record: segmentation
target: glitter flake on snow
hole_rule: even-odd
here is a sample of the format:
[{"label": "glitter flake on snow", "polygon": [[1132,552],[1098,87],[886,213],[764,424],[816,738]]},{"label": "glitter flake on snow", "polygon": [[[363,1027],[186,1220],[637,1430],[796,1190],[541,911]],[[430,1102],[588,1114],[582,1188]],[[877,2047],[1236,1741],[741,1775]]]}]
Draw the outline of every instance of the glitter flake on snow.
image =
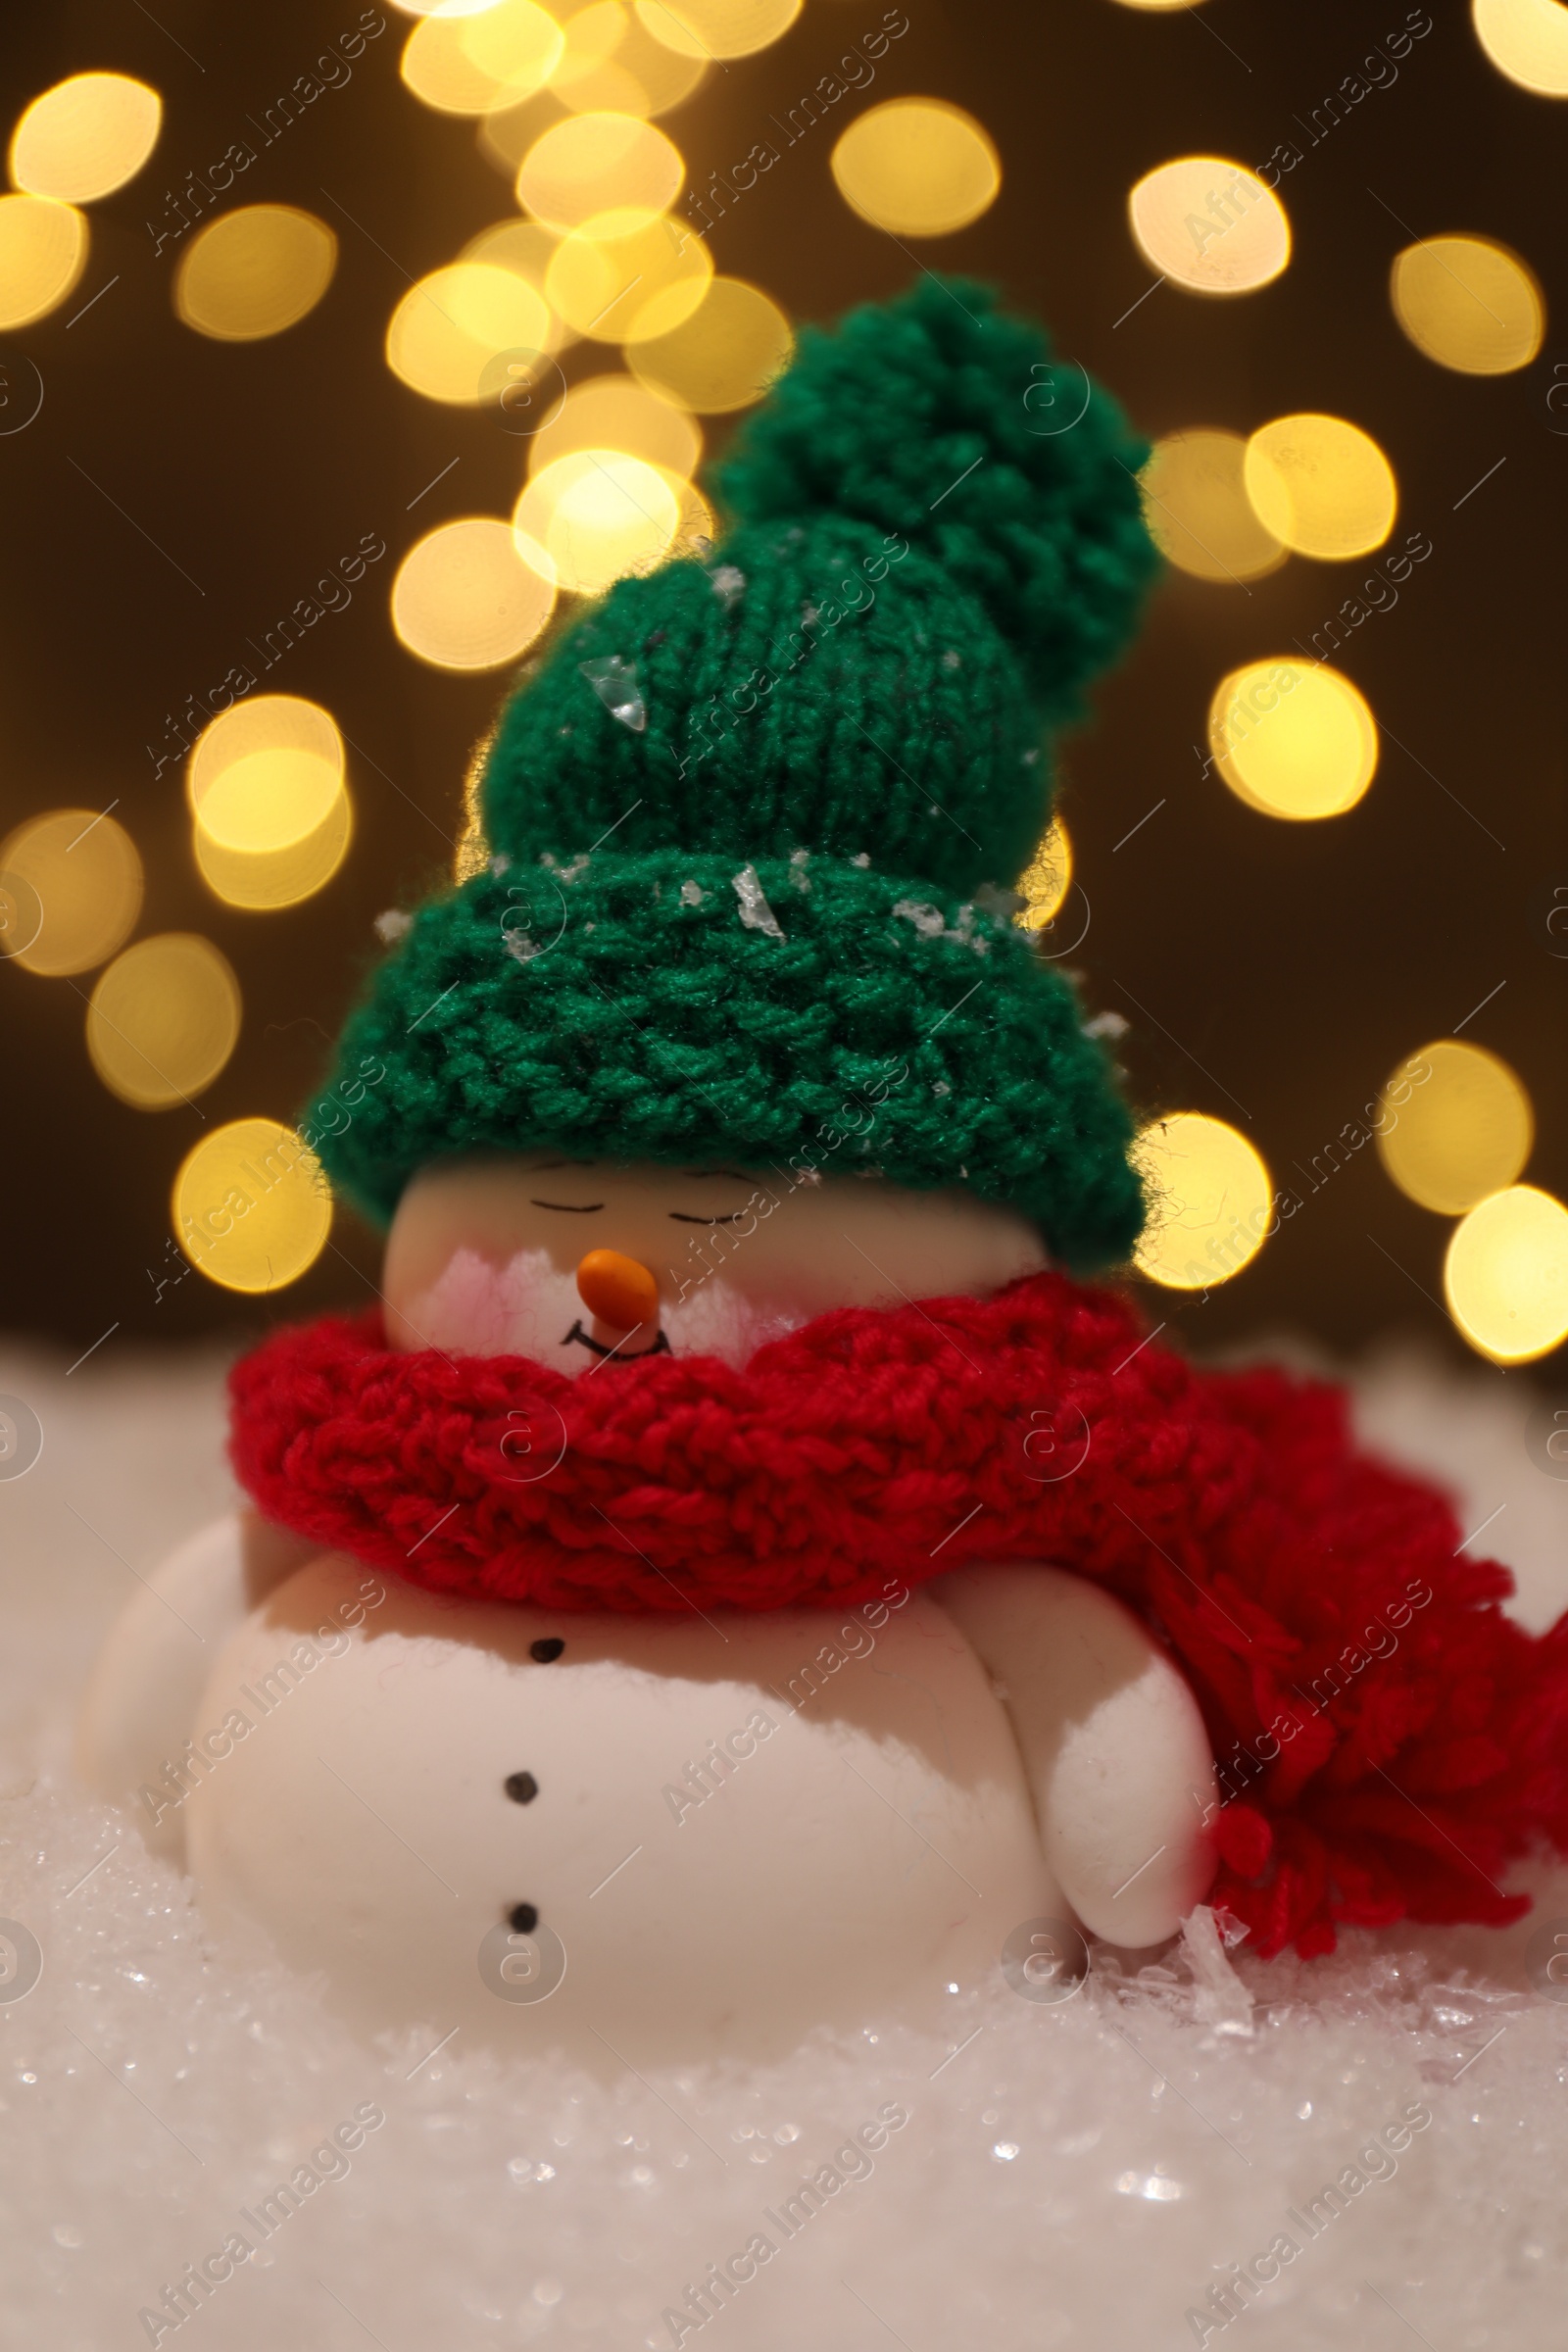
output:
[{"label": "glitter flake on snow", "polygon": [[982,911],[1001,921],[1006,921],[1024,910],[1029,902],[1021,892],[986,882],[974,893],[974,905]]},{"label": "glitter flake on snow", "polygon": [[732,879],[739,903],[741,920],[746,927],[760,931],[773,938],[781,939],[785,936],[766,899],[754,865],[747,863]]},{"label": "glitter flake on snow", "polygon": [[640,690],[636,665],[616,655],[578,663],[579,670],[612,717],[635,732],[642,732],[647,726],[647,709]]},{"label": "glitter flake on snow", "polygon": [[942,937],[947,927],[944,915],[934,905],[905,899],[896,903],[893,909],[895,916],[909,921],[923,938]]},{"label": "glitter flake on snow", "polygon": [[892,911],[894,916],[911,923],[921,938],[950,940],[970,947],[977,955],[986,956],[990,951],[990,941],[975,931],[975,906],[968,902],[959,907],[955,926],[949,927],[940,909],[930,903],[904,899],[895,903]]}]

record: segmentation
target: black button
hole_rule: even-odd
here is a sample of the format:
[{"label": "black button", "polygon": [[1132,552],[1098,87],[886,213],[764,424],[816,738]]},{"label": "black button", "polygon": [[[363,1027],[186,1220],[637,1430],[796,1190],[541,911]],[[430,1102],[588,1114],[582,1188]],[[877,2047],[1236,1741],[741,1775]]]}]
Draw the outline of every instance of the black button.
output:
[{"label": "black button", "polygon": [[513,1800],[522,1804],[530,1803],[539,1793],[539,1786],[534,1776],[525,1770],[511,1774],[504,1783],[505,1792]]},{"label": "black button", "polygon": [[554,1661],[563,1654],[566,1643],[563,1639],[551,1637],[535,1640],[530,1646],[530,1655],[537,1662],[545,1663]]},{"label": "black button", "polygon": [[520,1935],[531,1935],[538,1924],[539,1915],[536,1905],[524,1902],[514,1906],[509,1916],[509,1923],[513,1931]]}]

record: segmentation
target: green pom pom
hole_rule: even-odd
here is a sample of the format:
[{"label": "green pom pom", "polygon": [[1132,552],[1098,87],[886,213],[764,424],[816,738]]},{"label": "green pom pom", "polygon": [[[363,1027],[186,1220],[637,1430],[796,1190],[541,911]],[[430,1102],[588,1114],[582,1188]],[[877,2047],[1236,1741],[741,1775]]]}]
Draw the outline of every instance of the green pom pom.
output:
[{"label": "green pom pom", "polygon": [[850,314],[836,330],[805,328],[793,366],[746,426],[715,479],[722,498],[744,523],[827,510],[902,534],[936,556],[948,577],[973,591],[1019,658],[1043,717],[1054,725],[1079,712],[1083,683],[1117,658],[1130,638],[1158,561],[1144,520],[1137,477],[1149,445],[1131,431],[1117,404],[1071,362],[1056,361],[1041,327],[1002,312],[993,288],[925,275],[907,296]]}]

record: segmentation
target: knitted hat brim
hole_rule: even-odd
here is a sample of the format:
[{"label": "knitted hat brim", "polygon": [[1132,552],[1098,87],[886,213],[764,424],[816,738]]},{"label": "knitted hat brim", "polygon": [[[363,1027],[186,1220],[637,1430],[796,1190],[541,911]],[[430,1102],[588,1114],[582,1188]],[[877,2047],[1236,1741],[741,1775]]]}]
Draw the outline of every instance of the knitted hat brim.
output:
[{"label": "knitted hat brim", "polygon": [[721,1160],[797,1175],[873,1170],[912,1190],[961,1184],[1031,1218],[1058,1262],[1085,1269],[1124,1260],[1144,1220],[1144,1197],[1126,1154],[1133,1133],[1099,1041],[1085,1033],[1075,991],[1011,922],[852,861],[815,856],[756,863],[669,849],[486,872],[419,911],[342,1035],[340,1070],[379,1069],[347,1120],[329,1093],[313,1105],[305,1124],[334,1185],[378,1225],[389,1222],[408,1178],[426,1163],[473,1152],[552,1148],[570,1157],[686,1163]]}]

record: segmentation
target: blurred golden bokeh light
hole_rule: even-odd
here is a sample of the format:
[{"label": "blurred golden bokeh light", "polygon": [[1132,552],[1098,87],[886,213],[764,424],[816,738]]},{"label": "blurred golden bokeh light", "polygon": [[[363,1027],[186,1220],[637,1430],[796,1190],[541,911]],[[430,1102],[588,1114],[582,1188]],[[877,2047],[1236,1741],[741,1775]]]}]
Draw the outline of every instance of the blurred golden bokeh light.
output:
[{"label": "blurred golden bokeh light", "polygon": [[607,219],[598,216],[563,238],[549,266],[545,283],[547,301],[563,320],[581,336],[626,345],[672,332],[697,311],[714,274],[714,263],[706,240],[662,215],[622,235],[623,217],[613,214]]},{"label": "blurred golden bokeh light", "polygon": [[1382,1093],[1380,1111],[1385,1123],[1375,1138],[1383,1166],[1398,1189],[1423,1207],[1448,1215],[1464,1214],[1487,1197],[1513,1184],[1529,1159],[1534,1140],[1534,1119],[1529,1094],[1510,1067],[1488,1050],[1446,1038],[1424,1046],[1394,1070]]},{"label": "blurred golden bokeh light", "polygon": [[596,594],[629,571],[652,569],[669,553],[681,529],[682,503],[669,475],[646,461],[610,448],[573,452],[541,468],[524,490],[513,514],[516,545],[525,562],[551,584],[585,595]]},{"label": "blurred golden bokeh light", "polygon": [[1200,428],[1165,436],[1156,443],[1141,474],[1146,516],[1152,537],[1170,562],[1194,577],[1239,583],[1270,572],[1285,562],[1287,551],[1259,521],[1242,478],[1247,442],[1241,435],[1218,429]]},{"label": "blurred golden bokeh light", "polygon": [[158,140],[163,107],[157,91],[139,80],[115,73],[84,73],[69,77],[32,101],[21,117],[11,142],[9,165],[14,186],[33,194],[76,204],[97,200],[124,184],[142,169]]},{"label": "blurred golden bokeh light", "polygon": [[800,14],[804,0],[636,0],[637,14],[650,35],[681,55],[707,60],[745,56],[766,47],[786,31]]},{"label": "blurred golden bokeh light", "polygon": [[1555,0],[1473,0],[1473,21],[1481,45],[1500,73],[1529,91],[1552,97],[1568,96],[1568,10]]},{"label": "blurred golden bokeh light", "polygon": [[22,193],[0,195],[0,329],[18,328],[42,318],[64,301],[78,282],[88,255],[88,231],[85,217],[70,205],[49,198]]},{"label": "blurred golden bokeh light", "polygon": [[174,299],[177,314],[186,324],[210,338],[225,341],[258,341],[283,332],[307,316],[325,294],[335,269],[338,242],[332,230],[314,215],[289,205],[260,204],[227,212],[198,230],[185,251],[176,273]]},{"label": "blurred golden bokeh light", "polygon": [[479,10],[443,10],[425,14],[405,42],[400,69],[403,80],[418,99],[438,112],[478,117],[518,104],[542,90],[560,60],[565,43],[560,24],[534,0],[496,0]]},{"label": "blurred golden bokeh light", "polygon": [[353,810],[344,773],[344,745],[336,724],[325,710],[305,698],[277,695],[247,698],[214,719],[199,738],[187,760],[186,793],[195,818],[192,852],[207,886],[225,904],[252,911],[296,905],[324,886],[344,861],[353,833]]},{"label": "blurred golden bokeh light", "polygon": [[[214,838],[199,819],[193,829],[193,848],[198,868],[209,888],[226,905],[252,911],[271,910],[301,903],[330,881],[346,858],[353,834],[353,808],[345,780],[340,776],[324,813],[311,829],[275,848],[237,848]],[[259,754],[258,760],[290,756]]]},{"label": "blurred golden bokeh light", "polygon": [[476,127],[476,140],[480,153],[507,178],[514,181],[525,154],[539,134],[541,123],[541,108],[531,100],[489,112],[479,118]]},{"label": "blurred golden bokeh light", "polygon": [[134,1107],[156,1111],[195,1098],[221,1072],[240,1034],[241,1006],[240,987],[227,961],[213,944],[197,934],[170,933],[143,939],[125,950],[103,972],[93,990],[86,1016],[86,1040],[94,1069],[108,1090]]},{"label": "blurred golden bokeh light", "polygon": [[1274,1220],[1271,1178],[1266,1164],[1246,1138],[1225,1122],[1202,1113],[1183,1112],[1146,1123],[1136,1139],[1132,1156],[1145,1185],[1150,1216],[1133,1255],[1137,1269],[1151,1281],[1179,1290],[1209,1289],[1235,1276],[1258,1253]]},{"label": "blurred golden bokeh light", "polygon": [[[540,364],[578,339],[576,330],[564,322],[550,305],[544,289],[550,263],[561,241],[557,233],[536,222],[512,216],[479,231],[461,251],[460,264],[477,264],[506,270],[531,291],[543,306],[544,329],[536,344],[519,347],[524,351],[536,351]],[[540,387],[541,414],[552,414],[559,405],[563,381],[559,372],[538,364],[525,370],[529,383]]]},{"label": "blurred golden bokeh light", "polygon": [[[557,234],[538,223],[511,217],[478,231],[462,250],[460,263],[479,263],[509,270],[545,301],[544,286],[549,265],[560,241]],[[559,321],[553,331],[552,348],[560,336]]]},{"label": "blurred golden bokeh light", "polygon": [[1283,416],[1257,429],[1248,441],[1243,474],[1249,498],[1262,525],[1293,552],[1322,561],[1339,561],[1368,553],[1383,545],[1394,525],[1397,503],[1396,477],[1387,458],[1371,436],[1341,417],[1312,413]]},{"label": "blurred golden bokeh light", "polygon": [[702,414],[731,413],[755,403],[789,364],[795,344],[790,322],[776,303],[757,287],[739,279],[715,275],[693,315],[666,334],[645,339],[630,346],[626,358],[639,379],[663,398]]},{"label": "blurred golden bokeh light", "polygon": [[666,553],[671,558],[693,556],[705,558],[710,553],[718,532],[718,525],[712,509],[706,497],[694,482],[660,466],[656,469],[662,476],[677,504],[677,524],[674,538]]},{"label": "blurred golden bokeh light", "polygon": [[35,890],[21,877],[0,866],[0,958],[14,959],[35,941],[41,928],[42,908]]},{"label": "blurred golden bokeh light", "polygon": [[1018,881],[1017,889],[1027,904],[1013,918],[1018,928],[1037,931],[1051,925],[1065,900],[1072,880],[1072,856],[1069,838],[1059,819],[1054,819],[1040,842],[1031,860]]},{"label": "blurred golden bokeh light", "polygon": [[654,38],[627,0],[593,0],[593,4],[578,9],[564,25],[564,50],[549,81],[552,95],[574,112],[607,109],[649,117],[665,112],[692,94],[708,72],[708,60],[701,54],[686,55]]},{"label": "blurred golden bokeh light", "polygon": [[322,707],[304,698],[285,695],[259,695],[245,698],[215,717],[192,746],[186,768],[186,796],[193,813],[201,813],[210,792],[229,768],[261,752],[296,753],[332,765],[340,776],[344,765],[343,738],[331,716]]},{"label": "blurred golden bokeh light", "polygon": [[565,40],[557,17],[535,0],[493,0],[491,5],[446,20],[460,24],[465,54],[481,73],[489,76],[500,94],[497,103],[510,106],[540,91],[561,61]]},{"label": "blurred golden bokeh light", "polygon": [[922,97],[892,98],[863,112],[843,131],[832,152],[831,167],[840,191],[852,208],[873,225],[897,235],[930,237],[955,233],[980,217],[996,199],[1002,180],[1001,157],[987,131],[969,113],[945,101]]},{"label": "blurred golden bokeh light", "polygon": [[1192,291],[1222,295],[1246,294],[1270,282],[1288,267],[1292,248],[1290,223],[1282,204],[1254,173],[1232,160],[1209,155],[1184,157],[1157,168],[1136,183],[1129,196],[1129,215],[1135,239],[1152,267],[1170,282]]},{"label": "blurred golden bokeh light", "polygon": [[551,419],[528,440],[528,470],[533,474],[560,458],[586,449],[612,449],[641,459],[687,478],[696,471],[703,450],[703,433],[692,416],[630,375],[612,372],[574,383]]},{"label": "blurred golden bokeh light", "polygon": [[[674,52],[654,41],[623,0],[589,0],[589,5],[575,5],[563,24],[564,50],[551,75],[552,96],[572,112],[608,111],[625,114],[647,114],[646,106],[635,101],[641,93],[632,74],[615,67],[616,54],[624,46],[629,29],[635,31],[643,45],[678,67]],[[622,104],[622,91],[634,92],[634,103]],[[585,98],[584,90],[596,86],[602,94]]]},{"label": "blurred golden bokeh light", "polygon": [[488,863],[491,854],[484,830],[481,801],[484,773],[499,727],[498,720],[475,745],[470,753],[464,779],[462,815],[453,858],[453,880],[460,885],[483,870]]},{"label": "blurred golden bokeh light", "polygon": [[1358,803],[1372,781],[1378,759],[1378,732],[1370,708],[1353,684],[1328,665],[1282,659],[1252,663],[1227,674],[1214,694],[1208,717],[1209,744],[1221,775],[1238,798],[1264,814],[1294,820],[1313,820],[1341,814]]},{"label": "blurred golden bokeh light", "polygon": [[1461,1332],[1479,1351],[1499,1363],[1519,1363],[1544,1356],[1568,1338],[1568,1209],[1551,1195],[1533,1187],[1516,1185],[1486,1198],[1462,1219],[1450,1239],[1445,1261],[1445,1290],[1449,1311]]},{"label": "blurred golden bokeh light", "polygon": [[264,855],[289,847],[318,828],[343,787],[342,764],[313,751],[294,748],[265,748],[230,761],[205,792],[196,818],[199,831],[220,847]]},{"label": "blurred golden bokeh light", "polygon": [[454,405],[478,406],[486,370],[505,352],[543,356],[553,345],[553,321],[550,307],[532,284],[512,270],[487,262],[464,261],[433,271],[416,283],[400,301],[389,323],[385,348],[388,365],[401,380],[424,397]]},{"label": "blurred golden bokeh light", "polygon": [[400,60],[400,75],[412,94],[434,111],[463,116],[482,116],[531,93],[510,94],[466,54],[462,37],[469,18],[454,19],[443,10],[424,15],[407,37]]},{"label": "blurred golden bokeh light", "polygon": [[542,134],[525,155],[516,180],[517,203],[537,221],[564,234],[597,219],[601,235],[629,232],[667,211],[683,185],[685,167],[680,151],[654,123],[625,113],[592,112],[570,116]]},{"label": "blurred golden bokeh light", "polygon": [[541,633],[555,606],[555,585],[520,555],[513,529],[498,517],[472,516],[443,524],[416,543],[405,557],[394,581],[391,604],[394,629],[403,645],[435,667],[463,671],[491,669],[512,662]]},{"label": "blurred golden bokeh light", "polygon": [[1412,343],[1430,359],[1456,371],[1479,374],[1504,373],[1528,365],[1540,351],[1545,324],[1544,303],[1533,273],[1517,255],[1495,241],[1466,234],[1432,238],[1410,246],[1396,257],[1391,272],[1391,296],[1396,320]]},{"label": "blurred golden bokeh light", "polygon": [[183,1161],[172,1187],[172,1211],[178,1245],[197,1269],[220,1287],[247,1294],[270,1293],[294,1282],[309,1269],[328,1241],[333,1200],[321,1165],[295,1130],[270,1119],[250,1118],[227,1123],[200,1141]]},{"label": "blurred golden bokeh light", "polygon": [[44,977],[64,977],[91,969],[113,955],[133,928],[142,905],[143,867],[132,840],[112,816],[84,808],[64,808],[26,819],[0,844],[0,881],[4,887],[6,936],[0,947],[16,963]]}]

